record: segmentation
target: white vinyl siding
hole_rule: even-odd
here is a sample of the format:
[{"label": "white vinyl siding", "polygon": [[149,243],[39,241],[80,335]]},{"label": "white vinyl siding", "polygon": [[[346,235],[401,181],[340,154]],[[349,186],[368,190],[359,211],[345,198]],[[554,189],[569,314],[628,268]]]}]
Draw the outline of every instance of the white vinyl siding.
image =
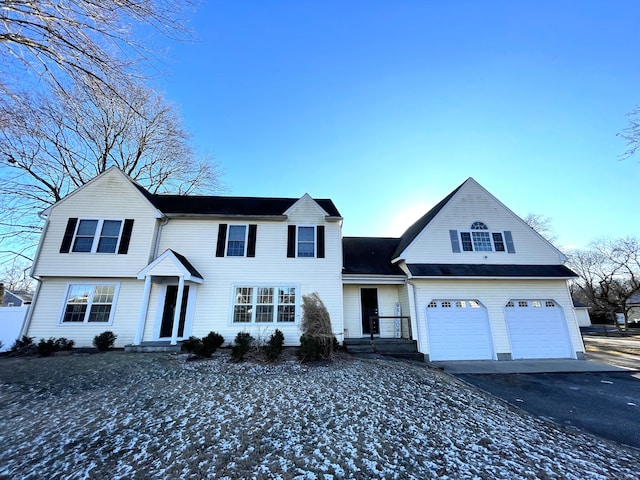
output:
[{"label": "white vinyl siding", "polygon": [[93,340],[95,336],[107,330],[112,331],[117,337],[114,347],[121,348],[128,344],[132,343],[135,337],[144,283],[140,281],[110,278],[93,278],[82,279],[83,283],[95,285],[106,284],[115,284],[119,285],[116,298],[113,304],[111,322],[107,324],[100,322],[60,322],[66,303],[70,282],[64,278],[47,278],[42,283],[34,309],[27,335],[37,338],[64,337],[75,341],[77,347],[93,347]]},{"label": "white vinyl siding", "polygon": [[584,352],[584,348],[567,286],[565,280],[464,280],[460,279],[450,280],[420,280],[414,279],[417,316],[417,331],[413,333],[417,337],[420,353],[429,354],[429,344],[427,335],[426,322],[427,305],[434,299],[476,299],[486,307],[489,320],[495,354],[500,358],[501,354],[511,354],[511,347],[505,315],[505,306],[509,300],[516,298],[540,298],[554,300],[563,311],[572,347],[575,352]]},{"label": "white vinyl siding", "polygon": [[[363,336],[362,323],[361,300],[361,288],[376,288],[378,292],[378,312],[379,316],[392,316],[396,314],[396,305],[400,303],[399,290],[402,286],[394,285],[344,285],[344,320],[345,338],[359,338]],[[408,308],[402,310],[402,315],[408,316]]]},{"label": "white vinyl siding", "polygon": [[[53,276],[86,277],[133,277],[150,262],[157,224],[156,211],[137,189],[117,171],[111,170],[96,181],[81,188],[51,208],[40,250],[35,266],[34,275],[41,277]],[[125,217],[135,220],[127,255],[59,253],[69,218],[90,219],[121,219]]]},{"label": "white vinyl siding", "polygon": [[[563,259],[558,251],[506,207],[475,182],[466,183],[406,250],[403,256],[407,263],[441,263],[509,264],[546,265],[560,263]],[[479,220],[484,220],[489,228],[488,233],[511,231],[516,253],[508,254],[503,251],[491,251],[455,253],[452,249],[450,231],[470,231],[470,225]]]},{"label": "white vinyl siding", "polygon": [[[215,257],[215,241],[218,237],[219,221],[204,219],[173,219],[163,227],[159,248],[160,252],[170,248],[185,256],[198,270],[203,277],[203,283],[198,286],[198,298],[195,306],[192,336],[203,336],[214,329],[224,336],[226,342],[231,342],[238,332],[244,330],[255,336],[266,337],[277,328],[284,332],[286,345],[298,345],[300,336],[299,325],[302,309],[298,308],[295,314],[295,322],[253,323],[232,323],[234,287],[265,287],[296,286],[297,303],[301,304],[302,296],[317,291],[328,310],[338,340],[342,342],[342,241],[340,223],[325,222],[325,258],[318,261],[314,260],[296,262],[286,262],[288,223],[283,221],[256,221],[259,240],[256,244],[256,254],[255,258],[239,257]],[[204,249],[201,245],[214,245],[211,249]],[[308,217],[301,225],[312,223]],[[152,340],[145,331],[145,340]],[[152,299],[150,309],[156,308]]]}]

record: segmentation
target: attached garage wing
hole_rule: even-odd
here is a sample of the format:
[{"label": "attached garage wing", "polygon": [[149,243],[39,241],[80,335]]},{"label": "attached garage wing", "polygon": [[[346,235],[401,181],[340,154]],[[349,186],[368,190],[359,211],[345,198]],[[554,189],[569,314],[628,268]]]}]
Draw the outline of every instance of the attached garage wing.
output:
[{"label": "attached garage wing", "polygon": [[511,346],[513,359],[571,358],[575,358],[563,310],[554,300],[510,300],[505,307],[505,313]]},{"label": "attached garage wing", "polygon": [[430,360],[479,360],[494,359],[494,352],[493,343],[487,310],[478,300],[455,300],[434,300],[429,303],[426,310],[426,317]]}]

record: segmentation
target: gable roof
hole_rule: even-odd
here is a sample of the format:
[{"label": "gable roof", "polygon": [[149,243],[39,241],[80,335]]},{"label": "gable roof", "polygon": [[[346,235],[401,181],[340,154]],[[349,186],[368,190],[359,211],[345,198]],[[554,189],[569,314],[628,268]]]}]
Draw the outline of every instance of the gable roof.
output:
[{"label": "gable roof", "polygon": [[153,261],[138,273],[137,278],[141,280],[148,276],[155,276],[154,270],[167,259],[180,271],[183,272],[185,280],[189,280],[198,283],[202,283],[203,277],[193,265],[189,261],[186,257],[171,249],[167,249]]},{"label": "gable roof", "polygon": [[455,189],[418,220],[408,228],[400,238],[400,241],[392,256],[392,260],[398,258],[401,254],[415,239],[460,189],[461,187],[471,179],[471,177]]},{"label": "gable roof", "polygon": [[405,275],[397,265],[391,263],[393,253],[397,247],[400,240],[399,238],[357,237],[343,237],[343,273],[348,274],[370,274],[393,275]]},{"label": "gable roof", "polygon": [[[192,196],[176,195],[148,194],[148,198],[158,210],[166,214],[218,215],[231,216],[283,216],[288,209],[300,199],[293,198],[238,197],[226,196]],[[340,213],[330,199],[314,199],[316,203],[332,217],[340,217]]]}]

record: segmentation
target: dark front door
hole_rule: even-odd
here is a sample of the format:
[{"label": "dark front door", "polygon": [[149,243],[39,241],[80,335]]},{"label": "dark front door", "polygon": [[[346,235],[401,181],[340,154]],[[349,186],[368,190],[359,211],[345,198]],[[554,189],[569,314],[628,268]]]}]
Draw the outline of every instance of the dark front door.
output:
[{"label": "dark front door", "polygon": [[361,302],[362,320],[363,334],[379,334],[379,318],[371,319],[372,316],[378,317],[378,293],[376,288],[361,288]]},{"label": "dark front door", "polygon": [[[168,285],[166,291],[163,313],[160,332],[160,338],[166,338],[172,336],[173,323],[175,310],[177,302],[178,289],[178,285]],[[188,297],[189,286],[185,286],[183,292],[183,296],[178,328],[178,337],[183,337]]]}]

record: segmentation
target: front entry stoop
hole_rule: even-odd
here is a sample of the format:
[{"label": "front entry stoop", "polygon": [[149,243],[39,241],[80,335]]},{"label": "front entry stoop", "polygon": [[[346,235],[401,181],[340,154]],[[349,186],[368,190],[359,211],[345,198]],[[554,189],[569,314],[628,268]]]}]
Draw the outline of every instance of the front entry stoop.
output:
[{"label": "front entry stoop", "polygon": [[424,355],[417,350],[417,342],[414,340],[389,338],[382,338],[374,337],[373,341],[368,337],[364,338],[352,338],[344,340],[344,346],[347,352],[355,356],[361,355],[364,356],[376,354],[401,359],[424,362]]},{"label": "front entry stoop", "polygon": [[154,353],[161,352],[172,353],[176,353],[181,351],[181,344],[171,345],[169,341],[155,341],[153,342],[143,342],[138,345],[128,344],[130,345],[125,345],[124,350],[125,352],[136,353]]}]

